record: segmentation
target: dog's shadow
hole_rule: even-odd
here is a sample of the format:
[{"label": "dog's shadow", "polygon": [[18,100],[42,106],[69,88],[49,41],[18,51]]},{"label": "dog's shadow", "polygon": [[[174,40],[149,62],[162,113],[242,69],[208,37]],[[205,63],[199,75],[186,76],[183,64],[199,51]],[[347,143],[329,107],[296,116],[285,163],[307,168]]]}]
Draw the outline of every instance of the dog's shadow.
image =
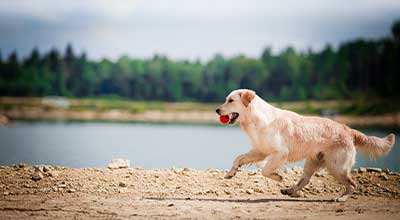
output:
[{"label": "dog's shadow", "polygon": [[214,198],[193,198],[189,197],[185,198],[173,197],[166,197],[162,198],[158,197],[145,197],[142,199],[155,200],[161,201],[168,200],[175,200],[196,201],[201,201],[222,202],[243,203],[258,203],[279,202],[328,202],[330,203],[334,201],[331,199],[307,199],[287,198],[272,198],[252,199],[234,199],[220,198],[222,199]]}]

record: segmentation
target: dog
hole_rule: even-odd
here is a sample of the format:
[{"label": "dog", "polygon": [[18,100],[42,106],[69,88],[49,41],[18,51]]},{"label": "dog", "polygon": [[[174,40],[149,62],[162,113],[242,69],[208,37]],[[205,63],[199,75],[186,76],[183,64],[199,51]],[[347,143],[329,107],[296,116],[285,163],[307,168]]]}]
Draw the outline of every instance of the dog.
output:
[{"label": "dog", "polygon": [[356,149],[373,158],[387,154],[395,143],[395,134],[390,134],[383,138],[366,135],[345,125],[326,118],[311,116],[303,116],[291,111],[280,109],[271,105],[258,96],[254,91],[246,89],[239,89],[231,92],[226,98],[226,102],[216,109],[217,115],[229,117],[228,123],[232,125],[238,123],[250,139],[252,148],[249,152],[238,156],[234,161],[232,167],[225,177],[228,179],[233,177],[242,165],[258,163],[266,159],[266,162],[262,169],[262,175],[277,181],[282,181],[282,176],[277,173],[278,169],[287,162],[294,162],[306,159],[302,176],[296,185],[285,189],[281,189],[281,193],[285,195],[294,195],[308,184],[313,174],[320,169],[325,168],[345,187],[345,192],[333,200],[343,202],[347,200],[355,190],[356,184],[351,177],[351,169],[355,162]]}]

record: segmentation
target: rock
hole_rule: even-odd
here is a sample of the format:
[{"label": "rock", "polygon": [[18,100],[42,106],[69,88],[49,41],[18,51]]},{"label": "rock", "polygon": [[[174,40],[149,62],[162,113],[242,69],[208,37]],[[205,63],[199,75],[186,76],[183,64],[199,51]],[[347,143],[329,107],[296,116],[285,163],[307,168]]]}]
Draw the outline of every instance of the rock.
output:
[{"label": "rock", "polygon": [[383,173],[379,176],[384,180],[389,180],[389,177],[384,173]]},{"label": "rock", "polygon": [[231,193],[230,191],[226,190],[224,190],[224,193],[228,195],[232,194]]},{"label": "rock", "polygon": [[43,172],[49,172],[51,170],[50,167],[51,166],[43,166]]},{"label": "rock", "polygon": [[252,171],[248,173],[249,176],[253,176],[257,174],[257,172]]},{"label": "rock", "polygon": [[363,167],[359,167],[359,172],[367,172],[367,168]]},{"label": "rock", "polygon": [[1,115],[0,113],[0,126],[5,125],[7,125],[9,123],[9,119],[4,115]]},{"label": "rock", "polygon": [[31,178],[32,180],[37,181],[41,180],[43,178],[43,174],[39,172],[37,172],[33,174]]},{"label": "rock", "polygon": [[58,187],[61,188],[66,188],[68,186],[65,184],[59,184]]},{"label": "rock", "polygon": [[129,168],[130,166],[130,161],[126,159],[122,159],[118,158],[120,159],[114,159],[109,163],[108,164],[108,168],[112,169]]},{"label": "rock", "polygon": [[37,165],[33,166],[35,171],[38,172],[43,172],[43,166],[42,166]]},{"label": "rock", "polygon": [[366,168],[368,172],[382,172],[382,169],[381,168],[377,168],[369,167],[367,168]]},{"label": "rock", "polygon": [[67,192],[69,193],[73,193],[77,191],[74,189],[68,189]]},{"label": "rock", "polygon": [[4,194],[3,195],[7,196],[8,194],[9,196],[10,192],[6,191],[2,193]]},{"label": "rock", "polygon": [[55,178],[59,176],[59,172],[57,171],[49,171],[47,172],[50,177],[54,177]]},{"label": "rock", "polygon": [[292,175],[296,173],[290,168],[285,168],[284,171],[285,175],[286,174]]},{"label": "rock", "polygon": [[300,174],[302,172],[302,168],[298,166],[295,166],[291,169],[293,170],[295,174]]},{"label": "rock", "polygon": [[389,169],[388,168],[384,168],[383,171],[384,172],[387,174],[390,174],[391,173]]},{"label": "rock", "polygon": [[216,169],[209,168],[208,170],[207,168],[207,172],[211,173],[215,173],[222,172],[220,170]]},{"label": "rock", "polygon": [[169,203],[168,206],[169,207],[171,207],[175,205],[173,203]]},{"label": "rock", "polygon": [[264,190],[260,188],[256,188],[254,191],[258,193],[265,193],[265,191]]},{"label": "rock", "polygon": [[122,180],[119,184],[120,187],[127,187],[127,183],[126,182],[122,182]]},{"label": "rock", "polygon": [[327,174],[328,173],[324,170],[322,170],[318,172],[314,175],[317,177],[325,177]]},{"label": "rock", "polygon": [[254,190],[252,189],[247,189],[246,192],[248,194],[254,194]]},{"label": "rock", "polygon": [[28,166],[28,164],[23,163],[19,163],[17,164],[13,167],[19,168],[23,168]]}]

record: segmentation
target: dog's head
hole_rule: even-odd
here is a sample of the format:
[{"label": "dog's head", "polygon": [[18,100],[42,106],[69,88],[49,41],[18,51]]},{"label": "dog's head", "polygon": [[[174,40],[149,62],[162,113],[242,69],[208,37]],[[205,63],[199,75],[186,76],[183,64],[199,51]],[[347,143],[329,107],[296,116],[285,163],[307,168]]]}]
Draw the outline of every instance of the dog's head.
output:
[{"label": "dog's head", "polygon": [[237,122],[241,122],[241,119],[248,109],[248,107],[256,95],[254,91],[246,89],[238,89],[240,90],[235,90],[230,93],[226,98],[226,99],[225,103],[220,106],[216,109],[217,114],[221,116],[225,115],[229,117],[229,124],[234,124]]}]

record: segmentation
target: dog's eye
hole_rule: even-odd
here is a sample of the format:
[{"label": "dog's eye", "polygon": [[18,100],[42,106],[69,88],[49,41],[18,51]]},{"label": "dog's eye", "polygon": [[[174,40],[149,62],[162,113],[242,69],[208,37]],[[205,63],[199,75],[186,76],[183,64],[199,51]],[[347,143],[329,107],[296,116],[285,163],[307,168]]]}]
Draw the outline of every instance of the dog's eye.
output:
[{"label": "dog's eye", "polygon": [[229,99],[228,102],[228,103],[232,103],[234,100],[233,99]]}]

